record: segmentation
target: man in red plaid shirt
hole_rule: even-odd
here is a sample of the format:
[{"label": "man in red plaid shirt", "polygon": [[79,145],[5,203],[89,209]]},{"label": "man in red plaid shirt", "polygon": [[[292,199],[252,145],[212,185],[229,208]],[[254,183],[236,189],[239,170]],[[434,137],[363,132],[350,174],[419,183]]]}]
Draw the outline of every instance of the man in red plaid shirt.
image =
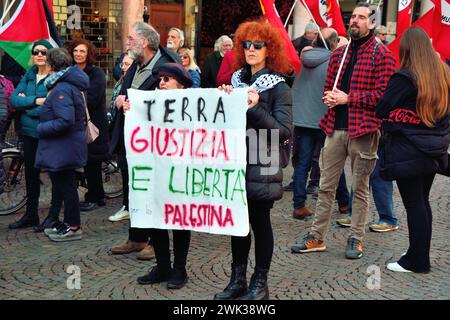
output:
[{"label": "man in red plaid shirt", "polygon": [[345,47],[336,50],[331,56],[325,84],[323,100],[329,109],[322,119],[320,125],[327,136],[321,152],[319,163],[321,171],[319,194],[312,230],[301,242],[292,246],[292,253],[303,253],[327,250],[324,242],[329,226],[332,213],[337,185],[347,157],[351,159],[353,197],[352,224],[347,242],[346,257],[350,259],[357,259],[362,257],[362,243],[369,214],[369,177],[376,164],[380,122],[376,115],[375,108],[385,89],[388,81],[395,70],[395,61],[390,51],[384,45],[378,45],[373,33],[376,23],[372,16],[374,12],[367,3],[359,3],[353,11],[350,22],[350,31],[351,41],[337,85],[336,89],[332,89],[345,51]]}]

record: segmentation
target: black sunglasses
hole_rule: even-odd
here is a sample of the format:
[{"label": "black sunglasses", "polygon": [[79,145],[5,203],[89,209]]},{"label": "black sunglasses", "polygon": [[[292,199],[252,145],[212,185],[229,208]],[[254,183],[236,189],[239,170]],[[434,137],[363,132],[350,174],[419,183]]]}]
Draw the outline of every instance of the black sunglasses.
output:
[{"label": "black sunglasses", "polygon": [[32,55],[36,56],[40,53],[44,56],[46,56],[47,52],[47,50],[42,50],[36,49],[32,51]]},{"label": "black sunglasses", "polygon": [[250,49],[250,48],[253,43],[254,49],[258,50],[267,45],[265,41],[242,41],[242,47],[245,49]]},{"label": "black sunglasses", "polygon": [[190,57],[186,54],[182,54],[178,56],[181,57],[179,58],[186,59]]},{"label": "black sunglasses", "polygon": [[167,83],[168,82],[172,79],[173,79],[173,77],[167,76],[163,76],[159,77],[160,82],[161,80]]}]

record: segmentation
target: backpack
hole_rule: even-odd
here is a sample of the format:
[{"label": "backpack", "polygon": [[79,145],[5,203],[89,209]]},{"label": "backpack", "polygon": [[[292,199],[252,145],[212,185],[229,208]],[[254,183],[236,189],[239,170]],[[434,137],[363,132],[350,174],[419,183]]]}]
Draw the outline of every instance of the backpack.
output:
[{"label": "backpack", "polygon": [[12,82],[2,76],[0,76],[0,134],[3,135],[4,133],[9,113],[11,108],[10,103],[9,99],[14,89]]}]

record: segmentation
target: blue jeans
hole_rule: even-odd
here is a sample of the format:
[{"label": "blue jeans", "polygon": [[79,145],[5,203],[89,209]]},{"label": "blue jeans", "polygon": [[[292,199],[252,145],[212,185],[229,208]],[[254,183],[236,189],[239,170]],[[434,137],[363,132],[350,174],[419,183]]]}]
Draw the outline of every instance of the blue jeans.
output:
[{"label": "blue jeans", "polygon": [[323,132],[319,129],[315,129],[295,126],[294,131],[294,142],[296,145],[294,149],[297,153],[297,160],[294,167],[294,171],[293,180],[294,184],[293,193],[293,198],[294,208],[301,208],[305,206],[305,202],[307,198],[306,189],[306,184],[315,148],[317,143],[323,143],[325,136]]},{"label": "blue jeans", "polygon": [[[370,186],[377,211],[379,215],[379,222],[385,222],[392,226],[397,226],[398,220],[394,212],[393,205],[393,182],[384,180],[380,176],[380,161],[377,160],[375,168],[370,177]],[[352,192],[350,193],[349,210],[351,213],[352,196]],[[381,149],[378,149],[378,157],[381,158],[382,153]]]}]

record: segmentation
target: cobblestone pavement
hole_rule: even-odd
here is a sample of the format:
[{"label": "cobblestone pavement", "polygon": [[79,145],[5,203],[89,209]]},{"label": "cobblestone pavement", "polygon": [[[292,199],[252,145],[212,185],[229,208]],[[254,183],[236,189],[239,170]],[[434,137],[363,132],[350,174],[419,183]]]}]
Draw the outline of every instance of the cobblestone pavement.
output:
[{"label": "cobblestone pavement", "polygon": [[[98,299],[102,300],[117,299],[210,299],[226,286],[230,272],[230,237],[197,233],[193,233],[188,261],[188,272],[189,280],[186,286],[179,290],[167,290],[164,284],[142,286],[136,283],[136,278],[144,274],[154,265],[154,261],[137,261],[135,253],[120,256],[112,256],[109,251],[111,246],[126,240],[128,235],[128,221],[112,223],[106,219],[121,206],[121,198],[108,201],[106,206],[91,212],[82,214],[83,240],[61,243],[52,243],[42,234],[35,234],[30,229],[15,231],[6,227],[24,212],[0,217],[0,299]],[[432,271],[428,274],[412,274],[394,273],[385,269],[386,263],[397,260],[407,247],[408,236],[405,212],[396,189],[395,194],[395,210],[399,218],[399,231],[381,234],[368,232],[364,241],[365,249],[363,258],[355,261],[345,259],[344,253],[348,229],[337,227],[333,220],[340,215],[335,212],[327,242],[327,252],[302,255],[290,253],[290,245],[305,234],[312,223],[312,219],[301,221],[292,218],[291,193],[286,192],[282,200],[276,203],[272,213],[275,247],[269,281],[271,299],[450,299],[450,179],[438,175],[431,193],[431,201],[434,217],[431,255]],[[70,274],[66,272],[71,265],[78,266],[81,274],[81,288],[71,290],[66,287]],[[41,203],[40,216],[44,217],[48,208],[48,188],[45,188]],[[379,289],[373,280],[378,270],[380,276]],[[292,171],[286,170],[285,181],[289,180]],[[314,208],[315,200],[308,199],[309,207]],[[255,263],[251,250],[251,267]],[[374,212],[373,202],[370,210]]]}]

